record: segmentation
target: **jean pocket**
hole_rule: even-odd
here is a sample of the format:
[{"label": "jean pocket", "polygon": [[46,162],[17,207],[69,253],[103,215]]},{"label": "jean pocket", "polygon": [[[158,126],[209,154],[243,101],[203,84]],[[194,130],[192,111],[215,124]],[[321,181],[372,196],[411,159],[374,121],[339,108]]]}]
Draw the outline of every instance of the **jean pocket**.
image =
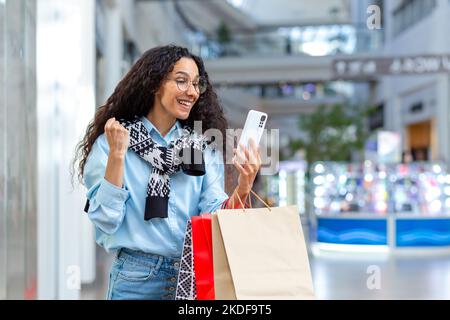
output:
[{"label": "jean pocket", "polygon": [[120,271],[119,270],[118,277],[127,281],[146,281],[152,279],[156,275],[158,270],[156,266],[151,264],[142,264],[125,260]]}]

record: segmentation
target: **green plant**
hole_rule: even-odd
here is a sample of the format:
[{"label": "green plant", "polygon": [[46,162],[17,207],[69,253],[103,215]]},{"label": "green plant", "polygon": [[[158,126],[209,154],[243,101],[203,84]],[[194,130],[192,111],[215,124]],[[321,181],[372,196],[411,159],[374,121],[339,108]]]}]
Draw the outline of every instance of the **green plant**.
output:
[{"label": "green plant", "polygon": [[289,144],[291,155],[301,148],[305,151],[308,164],[312,164],[316,161],[350,161],[353,153],[363,152],[364,144],[369,134],[366,124],[367,116],[372,112],[373,108],[360,108],[338,104],[333,106],[321,106],[311,114],[304,114],[299,117],[299,128],[304,135],[304,138],[291,140]]},{"label": "green plant", "polygon": [[227,25],[224,21],[221,21],[221,22],[217,28],[216,33],[217,37],[217,41],[221,44],[226,44],[230,42],[231,42],[231,34],[229,29]]}]

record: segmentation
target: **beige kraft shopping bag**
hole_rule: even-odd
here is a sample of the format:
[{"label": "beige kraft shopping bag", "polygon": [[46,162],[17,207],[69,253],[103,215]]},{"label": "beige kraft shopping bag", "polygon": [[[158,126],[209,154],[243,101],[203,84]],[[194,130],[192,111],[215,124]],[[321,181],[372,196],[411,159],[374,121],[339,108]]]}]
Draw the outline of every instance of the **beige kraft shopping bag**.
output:
[{"label": "beige kraft shopping bag", "polygon": [[233,282],[230,271],[228,261],[226,256],[225,249],[219,225],[218,218],[217,214],[212,214],[212,221],[211,225],[212,229],[213,264],[214,272],[214,277],[215,299],[218,300],[236,300],[236,297]]},{"label": "beige kraft shopping bag", "polygon": [[215,296],[217,300],[243,299],[315,299],[306,246],[297,207],[293,206],[258,209],[247,209],[219,210],[213,216],[212,225]]}]

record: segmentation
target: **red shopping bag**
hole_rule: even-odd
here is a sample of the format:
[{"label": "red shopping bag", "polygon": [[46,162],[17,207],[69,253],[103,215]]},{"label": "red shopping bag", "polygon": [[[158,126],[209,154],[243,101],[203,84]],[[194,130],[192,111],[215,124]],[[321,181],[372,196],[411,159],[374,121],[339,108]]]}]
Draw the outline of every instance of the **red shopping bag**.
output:
[{"label": "red shopping bag", "polygon": [[197,300],[215,300],[214,287],[214,277],[213,260],[212,243],[211,220],[211,214],[204,214],[204,215],[192,217],[192,238],[195,273],[195,280],[197,292]]}]

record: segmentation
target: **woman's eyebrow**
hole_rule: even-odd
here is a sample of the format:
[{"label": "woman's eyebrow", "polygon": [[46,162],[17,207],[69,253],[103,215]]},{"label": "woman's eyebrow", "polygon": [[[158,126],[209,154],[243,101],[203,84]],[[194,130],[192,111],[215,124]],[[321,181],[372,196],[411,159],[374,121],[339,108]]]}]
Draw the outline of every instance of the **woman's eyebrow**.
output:
[{"label": "woman's eyebrow", "polygon": [[[190,77],[189,73],[182,71],[178,71],[174,74],[182,74],[188,76],[186,77]],[[194,78],[194,79],[199,78],[199,75],[196,75]]]}]

